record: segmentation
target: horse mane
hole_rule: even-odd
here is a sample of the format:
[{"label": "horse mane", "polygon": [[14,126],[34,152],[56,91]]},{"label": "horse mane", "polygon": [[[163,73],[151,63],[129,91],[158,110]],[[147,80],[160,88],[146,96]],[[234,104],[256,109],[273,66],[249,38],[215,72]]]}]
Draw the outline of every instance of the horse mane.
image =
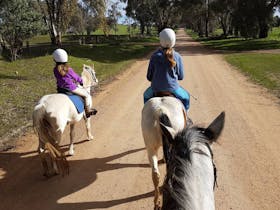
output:
[{"label": "horse mane", "polygon": [[[171,156],[171,159],[167,169],[167,173],[165,179],[163,187],[163,209],[194,209],[193,206],[194,204],[190,201],[195,200],[195,198],[191,199],[191,197],[194,196],[192,192],[196,190],[188,181],[188,177],[195,175],[191,167],[192,163],[191,153],[197,153],[208,156],[208,154],[196,147],[197,143],[208,144],[206,136],[202,133],[206,130],[197,126],[188,127],[183,130],[177,134],[175,138]],[[212,154],[211,148],[209,146],[210,152]],[[185,199],[189,197],[190,199]]]}]

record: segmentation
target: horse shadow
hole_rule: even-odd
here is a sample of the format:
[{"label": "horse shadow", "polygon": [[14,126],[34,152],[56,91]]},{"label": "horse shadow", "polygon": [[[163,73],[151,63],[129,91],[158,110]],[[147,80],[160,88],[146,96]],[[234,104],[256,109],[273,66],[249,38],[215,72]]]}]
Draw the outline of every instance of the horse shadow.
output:
[{"label": "horse shadow", "polygon": [[1,209],[39,209],[44,210],[55,209],[59,210],[84,209],[92,209],[107,208],[135,201],[153,196],[153,191],[129,197],[119,199],[111,200],[69,203],[65,202],[59,202],[59,200],[68,195],[72,194],[81,190],[89,185],[94,183],[98,178],[98,173],[130,167],[142,167],[149,168],[149,164],[108,163],[130,154],[144,150],[144,148],[139,149],[135,149],[103,158],[94,158],[82,160],[70,160],[70,175],[65,177],[57,176],[47,179],[42,176],[42,169],[39,157],[36,151],[32,151],[24,153],[8,152],[0,153],[0,197],[3,198],[1,202]]}]

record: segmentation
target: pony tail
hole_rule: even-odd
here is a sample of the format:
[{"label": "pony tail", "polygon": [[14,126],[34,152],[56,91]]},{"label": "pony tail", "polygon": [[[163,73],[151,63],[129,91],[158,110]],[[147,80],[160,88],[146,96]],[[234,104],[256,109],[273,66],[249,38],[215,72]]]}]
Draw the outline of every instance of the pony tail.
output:
[{"label": "pony tail", "polygon": [[172,48],[168,48],[166,49],[165,50],[165,55],[168,60],[169,61],[172,68],[176,66],[176,62],[173,55],[173,49]]},{"label": "pony tail", "polygon": [[69,67],[67,63],[65,64],[58,64],[57,67],[58,72],[63,76],[64,76],[68,73],[69,69]]}]

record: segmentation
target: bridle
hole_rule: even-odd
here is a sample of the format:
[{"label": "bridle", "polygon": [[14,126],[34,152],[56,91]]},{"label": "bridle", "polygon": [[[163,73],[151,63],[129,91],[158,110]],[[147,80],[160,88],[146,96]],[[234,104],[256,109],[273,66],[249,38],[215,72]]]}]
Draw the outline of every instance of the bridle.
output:
[{"label": "bridle", "polygon": [[214,162],[214,155],[212,150],[209,144],[210,143],[205,143],[205,144],[209,150],[209,151],[211,155],[212,162],[214,173],[214,180],[213,191],[215,188],[215,186],[218,187],[217,180],[217,170],[216,166]]},{"label": "bridle", "polygon": [[[214,191],[215,187],[218,187],[217,180],[217,170],[216,166],[214,162],[214,155],[212,150],[209,144],[210,143],[204,142],[205,145],[208,149],[210,153],[213,167],[214,173],[214,180],[213,189]],[[197,150],[192,152],[208,156],[209,158],[209,155],[204,152],[200,150]]]}]

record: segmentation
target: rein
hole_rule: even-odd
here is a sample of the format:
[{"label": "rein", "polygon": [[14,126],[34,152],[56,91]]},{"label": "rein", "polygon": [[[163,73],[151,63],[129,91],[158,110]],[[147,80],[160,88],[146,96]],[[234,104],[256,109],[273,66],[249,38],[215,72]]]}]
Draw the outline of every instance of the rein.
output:
[{"label": "rein", "polygon": [[214,155],[210,146],[208,143],[205,143],[210,152],[211,156],[212,162],[214,173],[214,182],[213,189],[214,191],[215,187],[218,187],[217,178],[217,170],[216,166],[214,162]]},{"label": "rein", "polygon": [[[205,146],[208,148],[211,155],[212,162],[214,173],[214,179],[213,190],[216,188],[214,187],[218,187],[217,178],[217,170],[216,166],[214,162],[214,156],[211,148],[209,144],[205,142]],[[200,150],[196,151],[193,151],[196,153],[208,156],[207,154]]]}]

